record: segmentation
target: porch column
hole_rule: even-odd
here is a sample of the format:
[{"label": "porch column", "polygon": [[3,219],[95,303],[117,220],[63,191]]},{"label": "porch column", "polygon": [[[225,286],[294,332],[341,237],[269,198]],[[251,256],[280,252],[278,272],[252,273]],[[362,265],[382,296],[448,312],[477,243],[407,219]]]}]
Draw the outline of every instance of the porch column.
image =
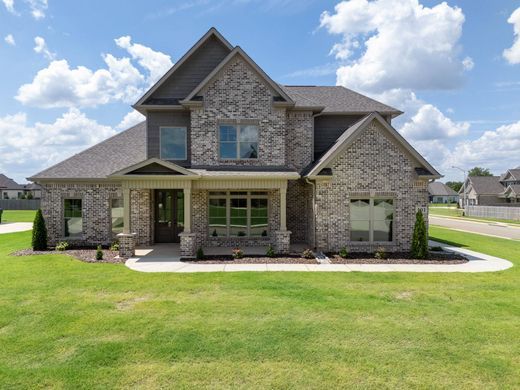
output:
[{"label": "porch column", "polygon": [[123,188],[123,220],[124,224],[123,229],[123,233],[129,234],[130,232],[130,189],[128,188]]},{"label": "porch column", "polygon": [[185,188],[184,191],[184,232],[186,233],[190,233],[191,231],[191,188]]},{"label": "porch column", "polygon": [[287,186],[287,182],[285,182],[280,188],[280,231],[285,231],[287,230],[286,217],[286,202]]}]

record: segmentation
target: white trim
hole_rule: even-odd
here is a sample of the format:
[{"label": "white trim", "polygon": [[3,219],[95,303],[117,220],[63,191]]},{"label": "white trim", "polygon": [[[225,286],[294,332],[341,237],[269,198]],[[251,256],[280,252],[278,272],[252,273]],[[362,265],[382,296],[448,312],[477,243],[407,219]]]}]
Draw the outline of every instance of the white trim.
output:
[{"label": "white trim", "polygon": [[[188,157],[187,136],[188,131],[186,126],[160,126],[159,129],[159,149],[160,159],[170,161],[186,161]],[[184,158],[166,158],[162,156],[162,129],[183,129],[184,131]]]},{"label": "white trim", "polygon": [[[349,243],[352,245],[360,244],[361,245],[388,245],[395,244],[395,233],[394,235],[396,204],[396,198],[391,196],[373,196],[367,197],[359,196],[352,196],[349,200],[349,212],[350,232]],[[393,211],[392,216],[392,227],[391,232],[392,236],[390,241],[374,241],[374,222],[376,221],[374,218],[374,200],[392,200]],[[352,200],[369,200],[369,241],[354,241],[350,238],[352,238]],[[358,220],[361,221],[366,221],[364,220]]]}]

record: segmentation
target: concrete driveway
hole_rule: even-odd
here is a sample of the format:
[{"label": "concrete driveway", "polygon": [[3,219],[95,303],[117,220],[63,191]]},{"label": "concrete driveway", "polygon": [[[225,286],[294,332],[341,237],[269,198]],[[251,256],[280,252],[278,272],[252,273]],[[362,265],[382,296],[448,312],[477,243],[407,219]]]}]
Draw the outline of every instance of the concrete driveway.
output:
[{"label": "concrete driveway", "polygon": [[479,234],[509,239],[520,240],[520,225],[519,227],[493,222],[478,222],[446,217],[441,217],[430,215],[429,220],[430,224],[433,225],[449,228],[455,230]]},{"label": "concrete driveway", "polygon": [[15,222],[11,223],[4,223],[0,224],[0,234],[7,233],[21,232],[22,231],[32,230],[32,223],[24,222]]}]

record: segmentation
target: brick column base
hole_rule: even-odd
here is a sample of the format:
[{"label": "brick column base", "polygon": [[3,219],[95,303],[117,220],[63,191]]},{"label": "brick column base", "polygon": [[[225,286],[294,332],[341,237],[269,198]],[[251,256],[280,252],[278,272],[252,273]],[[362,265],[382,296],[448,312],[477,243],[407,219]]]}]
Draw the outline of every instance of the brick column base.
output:
[{"label": "brick column base", "polygon": [[123,258],[130,258],[135,255],[136,233],[121,233],[117,235],[119,243],[119,256]]},{"label": "brick column base", "polygon": [[179,234],[180,240],[180,252],[182,257],[195,257],[197,248],[196,247],[196,233],[186,233],[184,232]]},{"label": "brick column base", "polygon": [[273,234],[273,245],[275,249],[275,251],[279,254],[285,254],[289,253],[290,249],[290,239],[291,231],[284,230],[284,231],[278,230],[280,231],[275,231]]}]

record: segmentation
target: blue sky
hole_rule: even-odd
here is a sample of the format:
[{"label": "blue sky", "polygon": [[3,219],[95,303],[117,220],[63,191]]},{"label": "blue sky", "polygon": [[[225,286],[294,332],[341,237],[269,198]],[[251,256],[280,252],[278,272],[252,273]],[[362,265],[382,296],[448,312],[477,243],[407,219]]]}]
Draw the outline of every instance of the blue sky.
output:
[{"label": "blue sky", "polygon": [[515,45],[515,29],[520,30],[520,2],[507,0],[487,1],[366,0],[330,1],[294,0],[239,0],[149,1],[143,2],[108,1],[2,0],[0,6],[0,171],[19,181],[141,120],[129,107],[149,85],[187,50],[213,25],[234,45],[239,45],[276,81],[286,84],[344,85],[374,97],[407,112],[393,124],[416,147],[449,179],[459,179],[461,175],[452,165],[468,168],[478,165],[489,167],[496,174],[520,164],[520,43]]}]

